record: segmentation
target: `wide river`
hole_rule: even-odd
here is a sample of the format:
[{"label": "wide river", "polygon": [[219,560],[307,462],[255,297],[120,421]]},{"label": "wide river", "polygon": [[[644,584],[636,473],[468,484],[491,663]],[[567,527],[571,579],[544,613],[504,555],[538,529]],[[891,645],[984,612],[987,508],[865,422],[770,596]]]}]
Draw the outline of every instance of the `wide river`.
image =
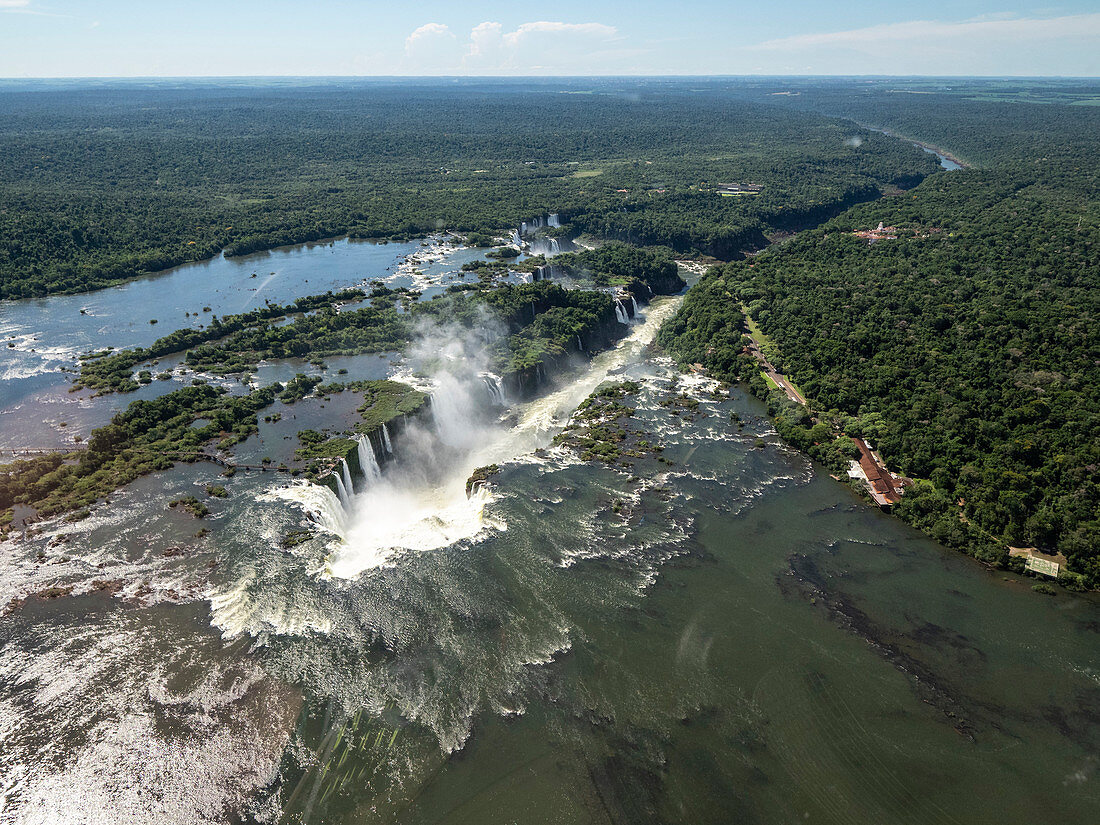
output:
[{"label": "wide river", "polygon": [[[666,297],[646,306],[619,347],[583,363],[541,398],[522,404],[486,394],[480,343],[434,329],[404,358],[345,359],[350,374],[377,375],[416,371],[435,393],[435,416],[397,439],[382,481],[359,487],[345,507],[330,491],[266,473],[222,479],[215,465],[189,465],[136,481],[82,522],[58,521],[0,547],[0,820],[2,823],[378,822],[397,823],[1094,823],[1100,806],[1100,607],[1092,597],[1034,594],[1029,581],[987,570],[884,515],[779,442],[756,399],[680,373],[647,344],[680,300]],[[82,350],[147,343],[210,309],[218,314],[379,279],[441,289],[476,252],[439,246],[355,244],[342,241],[184,267],[151,279],[89,295],[0,304],[0,323],[16,345],[0,356],[2,447],[58,445],[96,425],[137,395],[90,399],[67,392],[66,368]],[[634,424],[665,449],[628,472],[589,463],[551,443],[578,402],[606,378],[639,381]],[[275,449],[305,423],[332,422],[354,411],[354,397],[301,400],[239,449],[244,456]],[[214,483],[229,490],[202,522],[166,504]],[[463,483],[473,466],[500,463],[491,488],[467,499]],[[435,259],[416,277],[401,262],[416,251]],[[74,589],[57,599],[32,595],[57,584]],[[273,364],[273,377],[300,367]]]}]

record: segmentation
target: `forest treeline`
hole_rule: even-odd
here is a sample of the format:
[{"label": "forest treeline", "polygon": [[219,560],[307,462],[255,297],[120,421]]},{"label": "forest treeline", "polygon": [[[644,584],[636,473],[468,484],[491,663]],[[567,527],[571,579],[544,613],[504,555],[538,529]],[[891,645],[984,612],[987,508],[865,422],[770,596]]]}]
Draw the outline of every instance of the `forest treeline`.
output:
[{"label": "forest treeline", "polygon": [[[862,205],[757,257],[715,268],[689,293],[681,314],[665,329],[661,340],[685,360],[703,363],[723,377],[760,381],[756,364],[740,352],[744,310],[776,344],[778,367],[800,384],[820,422],[784,407],[782,432],[801,448],[821,453],[842,431],[874,441],[893,469],[919,479],[896,509],[899,515],[946,543],[990,561],[1008,564],[1007,544],[1064,553],[1079,583],[1100,587],[1100,192],[1100,113],[1094,109],[1000,103],[911,95],[900,101],[883,94],[878,116],[898,118],[884,124],[936,142],[983,167],[931,177],[910,192]],[[876,241],[854,235],[881,223],[897,230]],[[850,98],[838,94],[843,114],[859,114]]]},{"label": "forest treeline", "polygon": [[[727,258],[764,244],[768,233],[814,223],[892,186],[911,186],[936,169],[933,159],[903,143],[820,116],[739,99],[725,90],[700,95],[688,85],[590,79],[576,89],[496,83],[355,83],[301,87],[229,88],[202,84],[141,88],[125,85],[75,90],[4,91],[0,100],[0,299],[92,289],[225,251],[231,255],[347,234],[362,238],[403,238],[443,229],[491,234],[550,210],[570,215],[577,230],[634,242],[667,245],[681,252],[695,249]],[[753,182],[764,186],[754,197],[718,197],[716,187],[731,182]]]}]

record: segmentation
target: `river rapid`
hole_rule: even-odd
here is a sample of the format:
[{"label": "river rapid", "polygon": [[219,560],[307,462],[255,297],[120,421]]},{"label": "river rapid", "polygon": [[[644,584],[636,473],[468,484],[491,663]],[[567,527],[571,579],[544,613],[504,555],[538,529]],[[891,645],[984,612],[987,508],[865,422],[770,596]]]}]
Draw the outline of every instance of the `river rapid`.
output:
[{"label": "river rapid", "polygon": [[[402,359],[364,357],[361,373],[405,377],[433,392],[433,415],[402,434],[380,480],[355,479],[346,503],[327,489],[265,474],[222,479],[214,465],[189,465],[137,480],[83,522],[50,522],[36,535],[0,547],[0,769],[0,822],[667,823],[976,823],[1092,822],[1100,799],[1100,610],[1094,599],[1062,593],[1052,599],[944,549],[864,502],[779,441],[759,401],[702,377],[682,374],[649,343],[681,299],[664,297],[645,307],[617,348],[582,361],[534,401],[519,403],[488,387],[482,340],[435,331]],[[664,449],[626,468],[585,461],[554,442],[579,402],[606,380],[638,382],[630,426]],[[300,263],[282,298],[401,275],[399,259],[420,247],[362,247],[370,256],[333,271],[339,243],[271,253]],[[31,432],[66,437],[58,426],[32,429],[49,399],[102,414],[97,401],[64,398],[64,380],[50,372],[49,385],[5,395],[2,413]],[[65,316],[106,297],[98,294],[0,306],[0,317],[47,337],[50,306]],[[201,522],[165,504],[222,482],[230,494]],[[294,404],[295,428],[354,412],[354,398]],[[443,253],[421,285],[442,289],[474,251]],[[135,325],[95,340],[119,346],[147,342],[147,308],[130,307]],[[239,449],[259,455],[284,438],[272,424]],[[475,467],[496,463],[501,470],[468,498],[464,482]],[[72,591],[56,598],[32,595],[59,583]]]}]

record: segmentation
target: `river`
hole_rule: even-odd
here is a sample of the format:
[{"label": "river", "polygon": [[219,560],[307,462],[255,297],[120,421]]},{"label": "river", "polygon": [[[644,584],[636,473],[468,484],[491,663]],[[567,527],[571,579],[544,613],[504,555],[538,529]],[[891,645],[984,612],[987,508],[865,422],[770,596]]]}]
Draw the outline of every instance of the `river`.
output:
[{"label": "river", "polygon": [[947,171],[954,171],[964,168],[961,164],[956,161],[937,151],[933,148],[920,144],[914,144],[926,152],[935,155],[939,160],[941,167]]},{"label": "river", "polygon": [[[205,262],[187,264],[113,287],[89,293],[0,303],[0,415],[0,449],[61,448],[72,444],[75,436],[85,437],[133,400],[167,393],[190,381],[194,376],[177,368],[171,381],[153,383],[130,395],[93,398],[91,392],[69,393],[73,373],[79,369],[79,355],[112,347],[119,349],[147,345],[176,329],[204,325],[212,317],[251,311],[269,302],[282,305],[302,296],[356,287],[370,289],[369,281],[380,280],[390,287],[422,288],[425,299],[443,291],[448,283],[477,278],[460,270],[461,264],[484,257],[482,250],[450,246],[442,236],[427,240],[384,244],[346,239],[300,245],[231,258],[221,256]],[[287,380],[297,372],[316,373],[307,363],[265,364],[258,376],[263,381]],[[349,378],[376,378],[379,370],[371,359],[358,359],[350,365],[369,365]],[[347,366],[342,359],[331,359],[333,371]],[[178,367],[178,359],[168,358],[160,368]]]},{"label": "river", "polygon": [[[84,521],[51,523],[28,541],[8,541],[0,555],[0,647],[0,822],[669,823],[680,822],[1091,823],[1100,797],[1100,609],[1091,597],[1035,595],[1025,581],[981,568],[871,507],[779,441],[758,400],[683,374],[646,344],[679,298],[649,304],[618,348],[585,362],[540,398],[524,404],[486,394],[479,341],[427,335],[419,348],[434,355],[435,418],[405,433],[381,482],[359,485],[346,508],[328,490],[262,474],[222,479],[214,465],[187,465],[136,481]],[[552,443],[578,402],[603,380],[638,381],[634,426],[665,449],[628,470],[587,462]],[[371,259],[338,275],[327,267],[360,245],[339,242],[280,252],[326,289],[383,276],[413,247],[370,247]],[[165,504],[214,482],[230,492],[201,523]],[[56,309],[64,318],[109,296],[97,293],[7,306],[7,317]],[[148,304],[115,317],[115,347],[148,341]],[[351,414],[353,398],[294,404],[298,424]],[[491,461],[502,467],[489,488],[467,499],[463,481],[471,468]],[[240,448],[244,454],[284,440],[273,423]],[[416,348],[399,365],[373,358],[366,371],[416,370]],[[455,251],[431,283],[439,289],[469,252]],[[247,308],[248,285],[226,295],[221,312]],[[56,583],[73,586],[72,594],[48,599],[30,595]],[[238,280],[252,280],[248,263],[215,261],[208,268],[243,265]],[[165,302],[158,328],[175,328]],[[311,531],[305,542],[284,541],[295,530]]]}]

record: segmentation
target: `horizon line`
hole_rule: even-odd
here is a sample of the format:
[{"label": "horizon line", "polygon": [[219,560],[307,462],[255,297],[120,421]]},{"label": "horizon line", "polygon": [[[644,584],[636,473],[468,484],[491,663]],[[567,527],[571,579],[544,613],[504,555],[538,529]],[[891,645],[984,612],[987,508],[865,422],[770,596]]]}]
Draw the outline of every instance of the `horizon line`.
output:
[{"label": "horizon line", "polygon": [[1011,74],[989,75],[921,74],[828,74],[766,73],[734,74],[723,73],[719,74],[589,74],[567,75],[538,74],[518,75],[483,75],[469,74],[405,75],[263,74],[249,75],[41,75],[36,76],[0,75],[0,82],[23,81],[132,81],[165,80],[420,80],[577,80],[610,79],[870,79],[897,80],[930,79],[939,80],[1083,80],[1100,81],[1100,75],[1061,75]]}]

